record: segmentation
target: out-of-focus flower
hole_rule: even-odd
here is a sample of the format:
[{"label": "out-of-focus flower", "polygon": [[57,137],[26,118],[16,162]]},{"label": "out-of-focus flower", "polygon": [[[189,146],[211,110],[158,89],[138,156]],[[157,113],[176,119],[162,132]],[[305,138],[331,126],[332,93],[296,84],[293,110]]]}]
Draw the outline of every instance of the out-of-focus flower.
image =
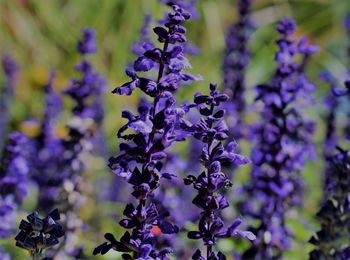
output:
[{"label": "out-of-focus flower", "polygon": [[96,38],[96,32],[92,29],[89,28],[84,30],[83,38],[78,45],[78,49],[83,56],[83,61],[76,66],[76,70],[82,73],[82,78],[72,80],[71,84],[65,92],[65,94],[71,97],[76,103],[73,109],[74,115],[81,118],[90,118],[99,124],[100,124],[104,117],[103,94],[106,90],[106,79],[99,74],[98,72],[94,71],[93,65],[86,59],[87,55],[95,53],[97,49]]},{"label": "out-of-focus flower", "polygon": [[21,204],[28,193],[29,180],[28,175],[29,168],[25,152],[28,145],[28,140],[24,135],[18,132],[14,132],[9,137],[9,141],[3,152],[0,164],[0,238],[9,238],[13,232],[16,219],[18,206]]},{"label": "out-of-focus flower", "polygon": [[[310,104],[315,87],[306,75],[305,69],[309,57],[319,49],[315,46],[310,45],[306,38],[296,41],[290,37],[296,28],[295,22],[289,18],[284,18],[277,26],[277,30],[283,35],[277,42],[279,50],[275,58],[279,65],[270,84],[258,85],[256,102],[262,102],[264,108],[260,111],[261,121],[253,127],[253,167],[250,183],[244,187],[246,197],[242,208],[243,214],[247,214],[260,223],[250,229],[257,237],[252,246],[242,255],[243,259],[249,258],[260,259],[279,259],[285,250],[290,247],[292,234],[285,225],[286,216],[290,209],[302,204],[303,183],[300,174],[301,169],[305,166],[306,159],[314,157],[314,145],[312,139],[312,135],[314,131],[314,123],[305,119],[301,109]],[[302,56],[301,62],[297,62],[296,55]]]},{"label": "out-of-focus flower", "polygon": [[251,55],[248,45],[252,30],[254,29],[251,19],[250,11],[253,0],[240,0],[237,5],[238,5],[239,18],[237,22],[233,23],[230,27],[226,37],[226,44],[225,57],[223,63],[224,87],[225,92],[230,98],[226,104],[227,118],[228,126],[230,130],[229,135],[237,140],[243,135],[244,127],[242,123],[242,117],[243,119],[246,103],[245,91],[246,89],[246,69],[249,63]]}]

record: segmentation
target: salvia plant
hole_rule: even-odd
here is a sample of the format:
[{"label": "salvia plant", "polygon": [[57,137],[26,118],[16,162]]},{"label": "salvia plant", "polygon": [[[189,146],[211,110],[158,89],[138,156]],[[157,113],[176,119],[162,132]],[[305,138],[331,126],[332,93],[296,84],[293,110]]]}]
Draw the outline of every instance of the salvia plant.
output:
[{"label": "salvia plant", "polygon": [[[317,247],[310,253],[310,259],[350,259],[350,247],[349,236],[350,232],[349,225],[350,220],[349,201],[349,196],[350,192],[349,188],[350,176],[350,152],[339,147],[337,147],[338,153],[328,156],[327,165],[326,167],[327,171],[324,201],[322,203],[321,207],[316,216],[320,223],[321,227],[311,238],[309,242]],[[349,102],[350,96],[350,82],[346,80],[345,85],[346,88],[333,87],[333,92],[338,98],[341,96],[347,96],[347,102]]]},{"label": "salvia plant", "polygon": [[310,254],[309,259],[315,260],[318,259],[349,259],[350,255],[350,249],[349,236],[350,232],[349,225],[350,218],[349,203],[349,196],[350,192],[349,188],[350,176],[350,153],[349,151],[338,148],[339,153],[330,158],[329,161],[328,172],[332,174],[329,177],[329,184],[326,191],[327,193],[327,199],[322,203],[322,207],[317,213],[317,219],[319,220],[321,227],[319,231],[308,241],[316,247]]},{"label": "salvia plant", "polygon": [[246,89],[246,70],[250,60],[251,54],[248,44],[251,36],[252,31],[254,28],[250,13],[253,0],[240,0],[237,5],[238,7],[239,17],[237,22],[233,23],[230,27],[226,37],[226,46],[223,64],[224,88],[226,93],[230,98],[228,102],[226,102],[227,110],[227,120],[230,130],[229,134],[237,140],[242,137],[244,126],[242,120],[246,106],[246,97],[245,93]]},{"label": "salvia plant", "polygon": [[[145,51],[144,46],[149,46],[149,48],[155,48],[154,44],[151,38],[152,27],[151,26],[153,18],[149,13],[144,16],[144,21],[139,33],[140,33],[140,38],[134,43],[132,47],[132,51],[137,57],[143,55],[144,51]],[[113,183],[110,187],[110,191],[108,196],[111,201],[118,201],[125,202],[130,199],[130,192],[129,187],[125,186],[120,180],[119,176],[115,175],[113,177]],[[140,102],[139,107],[142,103],[149,102],[145,98],[141,98],[139,102]],[[157,68],[153,68],[154,70]]]},{"label": "salvia plant", "polygon": [[[315,46],[307,45],[305,39],[298,41],[290,38],[296,28],[295,22],[291,18],[286,18],[277,24],[277,29],[282,36],[278,41],[279,51],[276,55],[278,66],[271,83],[257,86],[257,93],[256,102],[262,102],[263,106],[261,112],[261,122],[254,126],[254,134],[255,144],[253,148],[253,166],[250,183],[245,188],[247,198],[243,204],[243,212],[259,222],[250,229],[258,236],[253,245],[243,254],[241,258],[268,259],[278,259],[282,257],[284,251],[291,246],[292,234],[285,224],[288,211],[295,206],[301,205],[303,185],[300,171],[305,165],[306,158],[312,154],[312,135],[315,123],[306,120],[298,108],[302,107],[298,99],[310,95],[315,88],[305,75],[304,68],[309,56],[318,51]],[[302,56],[300,63],[295,60],[296,56]]]},{"label": "salvia plant", "polygon": [[104,103],[104,94],[106,91],[107,81],[99,72],[94,70],[92,63],[88,60],[88,56],[97,52],[96,31],[90,28],[86,28],[83,32],[83,37],[78,43],[77,49],[82,56],[82,61],[76,65],[76,70],[82,74],[81,79],[73,79],[70,86],[65,92],[65,94],[71,97],[75,101],[75,105],[72,110],[75,118],[86,121],[90,120],[92,125],[92,130],[94,131],[92,140],[95,144],[95,150],[99,151],[99,154],[106,156],[107,148],[103,126],[103,121],[105,112]]},{"label": "salvia plant", "polygon": [[71,97],[75,102],[72,112],[74,116],[67,124],[68,132],[68,136],[61,141],[63,149],[63,159],[61,172],[66,175],[64,180],[59,203],[61,211],[64,215],[63,224],[66,233],[63,245],[67,256],[79,259],[84,257],[84,246],[79,242],[78,233],[84,231],[84,224],[79,215],[79,210],[86,199],[86,195],[84,191],[84,172],[90,167],[89,162],[93,147],[100,147],[105,145],[103,133],[101,128],[104,116],[103,93],[105,92],[106,84],[105,78],[95,71],[92,64],[87,60],[87,55],[97,52],[96,34],[95,30],[88,28],[83,31],[83,37],[78,43],[77,49],[83,57],[83,61],[76,66],[77,71],[82,73],[81,79],[73,79],[65,94]]},{"label": "salvia plant", "polygon": [[[162,172],[163,165],[162,160],[167,157],[166,149],[171,146],[174,142],[183,140],[186,136],[178,126],[181,117],[186,113],[186,108],[177,106],[173,93],[185,82],[197,79],[193,75],[183,72],[183,68],[189,68],[189,61],[184,57],[182,44],[187,41],[185,35],[186,29],[181,24],[190,19],[191,15],[181,7],[173,5],[173,12],[168,13],[163,26],[158,26],[153,29],[163,48],[155,48],[147,43],[143,45],[144,53],[134,62],[133,67],[126,70],[127,75],[131,78],[131,81],[115,89],[113,93],[121,95],[131,95],[134,90],[139,87],[153,102],[141,102],[138,108],[138,115],[128,111],[122,111],[122,117],[127,119],[128,123],[118,131],[118,137],[125,141],[120,144],[120,155],[110,158],[109,164],[114,173],[126,179],[133,187],[132,195],[138,201],[136,207],[132,203],[127,204],[123,213],[127,217],[119,222],[121,226],[132,231],[126,231],[119,241],[110,233],[106,233],[105,237],[108,241],[95,248],[94,254],[105,254],[111,249],[124,253],[122,257],[126,259],[147,259],[151,258],[166,259],[168,254],[172,252],[172,248],[157,248],[152,230],[155,226],[164,234],[178,233],[178,227],[167,221],[168,211],[161,212],[154,203],[150,201],[150,196],[160,185],[161,178],[172,178],[176,173]],[[156,79],[141,77],[136,73],[149,71],[156,66],[158,71]],[[132,131],[126,133],[126,129]]]},{"label": "salvia plant", "polygon": [[[122,125],[116,133],[119,143],[118,151],[107,161],[114,179],[103,186],[90,182],[91,174],[96,171],[94,163],[106,160],[109,156],[104,132],[106,79],[97,71],[90,58],[97,52],[96,30],[85,28],[77,45],[80,61],[75,67],[77,75],[62,94],[55,90],[62,78],[52,69],[43,90],[44,101],[43,118],[19,122],[10,118],[12,102],[17,92],[22,99],[27,93],[15,90],[19,67],[8,52],[2,56],[2,75],[0,103],[0,260],[24,258],[24,249],[30,259],[91,259],[91,254],[126,259],[181,259],[208,260],[243,259],[287,259],[293,246],[306,246],[300,243],[298,224],[305,229],[315,225],[304,212],[306,189],[302,172],[309,160],[315,159],[316,144],[321,144],[319,150],[324,171],[320,176],[323,189],[318,210],[314,218],[319,224],[307,237],[311,250],[308,256],[310,260],[350,260],[350,155],[349,146],[350,112],[342,113],[349,108],[350,92],[350,80],[345,81],[345,88],[339,84],[340,80],[330,68],[325,68],[320,77],[331,90],[321,103],[314,98],[316,87],[309,74],[309,61],[319,49],[306,37],[296,38],[296,23],[291,18],[283,18],[277,25],[278,36],[275,60],[276,68],[267,83],[256,85],[256,99],[250,104],[247,72],[253,56],[249,44],[254,32],[253,18],[259,20],[269,12],[252,13],[254,0],[237,0],[237,20],[228,27],[222,65],[222,89],[210,82],[208,91],[198,90],[191,101],[181,101],[191,90],[193,81],[202,80],[202,76],[186,72],[192,67],[186,55],[198,55],[200,50],[187,39],[187,21],[203,16],[205,23],[198,23],[200,39],[217,34],[219,39],[207,39],[213,44],[220,43],[220,33],[211,29],[217,24],[216,15],[221,15],[221,4],[195,0],[160,0],[156,3],[173,8],[158,21],[150,14],[146,14],[139,38],[130,48],[137,58],[127,66],[126,73],[130,80],[111,91],[120,96],[132,96],[130,106],[121,112]],[[120,228],[101,218],[106,212],[89,215],[95,194],[104,204],[97,207],[118,218]],[[316,126],[315,121],[309,119],[307,110],[315,106],[323,106],[323,127]],[[350,16],[346,15],[343,26],[347,38],[346,67],[350,66]],[[89,246],[94,245],[100,238],[99,234],[92,234],[94,242],[88,243],[84,236],[106,228],[105,241],[89,252]],[[28,114],[35,111],[36,107],[25,110],[27,105],[16,102],[13,111]],[[26,1],[21,1],[21,13],[41,11]],[[251,153],[251,159],[243,155],[238,144],[240,140]],[[5,25],[12,25],[12,11],[9,7]],[[253,67],[251,71],[258,81],[262,74]],[[64,108],[66,98],[71,100],[72,107]],[[232,173],[239,168],[243,169],[233,180]],[[323,136],[322,142],[314,142],[314,136]],[[33,82],[40,78],[33,69]],[[251,177],[244,180],[244,169]],[[22,249],[15,253],[12,244]],[[238,186],[240,193],[231,192]],[[108,67],[110,58],[103,62]],[[310,110],[314,118],[317,111]],[[317,61],[316,68],[324,63]],[[68,114],[69,120],[61,121]]]},{"label": "salvia plant", "polygon": [[228,138],[228,128],[223,119],[225,111],[221,108],[221,103],[228,100],[228,96],[219,92],[215,84],[210,84],[210,95],[199,93],[195,94],[194,98],[194,102],[201,116],[200,121],[193,124],[189,122],[183,121],[183,125],[184,129],[190,132],[193,137],[200,140],[204,144],[200,159],[205,169],[202,173],[196,176],[192,175],[188,175],[184,180],[186,185],[192,185],[196,189],[198,193],[192,202],[196,206],[202,210],[198,226],[198,231],[189,231],[187,236],[191,239],[201,239],[206,247],[206,252],[204,255],[199,248],[194,254],[192,259],[226,259],[225,255],[220,251],[216,253],[214,249],[218,239],[239,236],[253,241],[255,238],[254,234],[248,231],[239,230],[238,227],[243,220],[239,219],[234,220],[227,228],[220,216],[223,209],[227,208],[229,204],[228,200],[221,194],[220,190],[227,188],[232,187],[231,181],[221,170],[221,166],[233,164],[238,165],[249,163],[249,159],[241,155],[236,153],[237,143],[234,141],[230,142],[225,149],[223,144]]},{"label": "salvia plant", "polygon": [[64,217],[62,222],[66,233],[60,246],[46,251],[48,257],[66,254],[71,257],[81,257],[83,252],[81,245],[77,244],[76,233],[83,229],[83,224],[79,217],[78,212],[85,199],[82,189],[84,183],[82,173],[88,168],[87,157],[91,152],[96,131],[102,124],[104,113],[102,98],[106,81],[101,75],[94,71],[91,63],[84,56],[93,53],[97,50],[95,31],[91,29],[86,29],[83,34],[83,39],[78,42],[78,50],[84,57],[83,61],[77,65],[77,70],[83,73],[82,79],[74,79],[66,91],[67,95],[73,98],[75,102],[72,112],[74,116],[66,126],[68,133],[65,137],[58,136],[56,132],[56,124],[62,108],[62,100],[60,95],[54,91],[53,87],[55,72],[51,73],[48,83],[45,87],[45,94],[46,106],[44,117],[41,124],[40,133],[33,141],[33,151],[31,159],[31,171],[32,179],[38,184],[39,194],[38,209],[42,212],[47,212],[57,206]]}]

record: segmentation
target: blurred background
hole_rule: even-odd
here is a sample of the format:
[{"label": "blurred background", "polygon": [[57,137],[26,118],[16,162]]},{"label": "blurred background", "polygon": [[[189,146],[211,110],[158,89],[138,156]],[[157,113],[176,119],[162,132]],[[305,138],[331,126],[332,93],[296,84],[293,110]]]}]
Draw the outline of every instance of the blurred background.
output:
[{"label": "blurred background", "polygon": [[[88,26],[97,30],[98,53],[90,58],[97,70],[108,79],[108,90],[105,96],[106,113],[104,128],[108,137],[109,155],[117,153],[117,144],[116,131],[125,121],[120,118],[121,109],[135,106],[138,101],[137,95],[128,97],[109,94],[111,90],[128,80],[124,72],[126,66],[136,58],[131,51],[132,44],[140,38],[139,32],[144,20],[144,14],[151,14],[157,22],[168,8],[156,0],[112,0],[108,1],[92,0],[77,1],[59,0],[50,1],[38,0],[0,0],[0,53],[10,52],[20,65],[20,77],[15,90],[15,98],[11,106],[10,130],[19,129],[30,135],[35,135],[35,129],[24,124],[23,120],[30,118],[42,118],[44,109],[43,88],[47,81],[51,69],[57,69],[56,91],[62,91],[68,87],[70,79],[77,76],[73,66],[81,60],[76,50],[76,43],[80,39],[82,30]],[[275,42],[278,36],[275,30],[275,23],[285,16],[289,16],[295,19],[298,25],[297,36],[308,36],[313,44],[320,46],[321,51],[312,58],[308,68],[310,76],[318,86],[316,106],[309,111],[310,116],[318,120],[317,143],[322,147],[324,128],[322,121],[322,114],[324,110],[323,98],[330,89],[318,79],[319,72],[326,69],[332,72],[340,82],[344,81],[350,58],[347,55],[348,40],[344,28],[344,16],[350,11],[349,2],[345,0],[297,0],[293,1],[281,0],[255,0],[253,6],[253,13],[252,17],[256,27],[250,43],[253,58],[247,70],[248,101],[253,101],[255,94],[254,86],[267,81],[276,67],[273,61],[277,48]],[[192,94],[198,91],[206,91],[209,82],[223,83],[221,68],[225,45],[225,35],[230,24],[237,20],[236,0],[199,0],[198,8],[200,17],[187,23],[188,37],[201,50],[199,56],[189,56],[194,72],[204,76],[204,81],[190,85],[179,93],[180,100],[191,99]],[[297,244],[286,255],[286,259],[307,259],[307,255],[311,248],[307,243],[313,231],[318,229],[313,217],[317,211],[321,194],[321,176],[324,172],[322,159],[309,163],[303,173],[307,182],[305,209],[290,220],[290,227],[295,231]],[[82,210],[82,218],[92,226],[82,238],[87,247],[87,253],[103,241],[103,234],[108,231],[121,234],[117,216],[121,213],[123,205],[115,202],[96,202],[96,196],[91,196]],[[112,175],[107,169],[105,159],[96,158],[87,176],[92,188],[101,187],[95,184],[103,180],[108,184]],[[25,252],[15,249],[13,240],[0,242],[13,253],[15,259],[26,259]],[[35,191],[22,206],[24,212],[32,211],[36,208]],[[71,101],[65,99],[65,111],[62,116],[62,130],[66,119],[70,116]],[[237,181],[245,182],[249,169],[245,168],[237,174]],[[227,241],[220,246],[230,249],[241,246],[235,242]],[[100,259],[115,259],[117,255],[110,253]]]}]

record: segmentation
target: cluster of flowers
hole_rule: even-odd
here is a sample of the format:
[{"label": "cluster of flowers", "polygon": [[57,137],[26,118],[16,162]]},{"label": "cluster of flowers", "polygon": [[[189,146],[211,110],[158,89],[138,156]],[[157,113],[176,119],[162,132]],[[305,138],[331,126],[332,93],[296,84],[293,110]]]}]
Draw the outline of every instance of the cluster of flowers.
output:
[{"label": "cluster of flowers", "polygon": [[249,64],[251,55],[248,45],[252,30],[254,29],[253,23],[250,15],[250,11],[253,0],[239,0],[237,6],[238,6],[239,18],[237,22],[231,25],[228,31],[226,39],[226,48],[223,62],[224,90],[230,98],[229,102],[226,103],[226,107],[229,112],[227,116],[228,125],[230,129],[229,134],[238,141],[244,134],[245,125],[242,121],[246,107],[245,89],[246,91],[246,69]]},{"label": "cluster of flowers", "polygon": [[[243,257],[250,257],[258,259],[281,257],[283,251],[290,246],[291,238],[291,232],[285,227],[286,215],[289,209],[302,203],[302,189],[303,185],[300,171],[305,165],[305,158],[313,154],[312,134],[314,130],[314,123],[306,120],[298,108],[302,107],[298,98],[309,98],[315,88],[303,73],[305,63],[309,56],[318,50],[317,46],[307,45],[305,37],[297,42],[290,37],[295,30],[296,26],[293,20],[286,18],[277,25],[277,30],[283,35],[278,41],[279,51],[276,56],[278,67],[271,83],[257,86],[258,95],[255,101],[264,103],[261,113],[261,120],[253,129],[254,142],[253,167],[250,183],[245,188],[247,198],[243,206],[243,212],[261,221],[258,227],[252,227],[252,230],[258,237],[253,246],[244,253]],[[302,56],[302,62],[298,63],[295,59],[298,54]]]},{"label": "cluster of flowers", "polygon": [[[165,208],[161,208],[151,200],[152,194],[159,188],[161,179],[172,179],[174,174],[164,172],[163,161],[168,155],[166,151],[174,142],[185,140],[186,135],[180,127],[180,123],[188,108],[177,104],[174,94],[183,83],[195,80],[195,76],[184,72],[183,69],[191,67],[183,54],[184,50],[181,44],[186,41],[185,33],[186,29],[181,24],[190,18],[190,14],[180,7],[173,4],[173,12],[168,14],[163,22],[164,26],[155,27],[154,32],[158,37],[158,41],[162,44],[162,48],[157,48],[147,42],[142,45],[144,50],[134,63],[132,69],[128,68],[126,73],[133,80],[117,88],[112,92],[122,95],[131,95],[134,89],[138,88],[154,101],[152,102],[145,100],[139,104],[137,115],[129,111],[123,111],[121,115],[129,121],[118,132],[118,137],[125,140],[120,146],[120,155],[111,158],[109,164],[114,173],[126,179],[133,187],[132,195],[138,200],[138,205],[128,204],[123,212],[127,218],[120,221],[121,226],[132,231],[126,231],[118,242],[110,232],[104,236],[108,241],[99,246],[94,250],[94,254],[105,253],[112,249],[122,252],[125,259],[136,258],[165,258],[167,254],[171,252],[171,248],[157,248],[152,230],[155,226],[164,234],[178,233],[178,227],[165,220],[169,214]],[[137,76],[137,72],[148,71],[157,67],[158,74],[156,79]],[[132,134],[123,134],[128,129],[132,130]]]},{"label": "cluster of flowers", "polygon": [[[198,17],[196,1],[160,0],[172,8],[153,30],[159,41],[153,44],[149,30],[152,16],[146,16],[141,40],[133,45],[133,52],[138,56],[134,63],[125,70],[130,81],[114,89],[111,93],[129,96],[138,88],[144,95],[138,103],[137,112],[124,110],[121,117],[128,121],[119,129],[117,136],[120,140],[118,154],[109,159],[109,167],[118,179],[118,189],[125,182],[129,183],[132,190],[119,224],[125,231],[119,240],[110,232],[105,234],[106,241],[94,249],[93,255],[106,254],[112,249],[121,253],[123,259],[169,259],[169,254],[186,257],[174,234],[185,230],[189,239],[201,239],[203,244],[190,253],[195,260],[223,260],[227,258],[217,245],[219,239],[237,237],[252,241],[243,253],[234,252],[235,256],[242,259],[281,259],[285,251],[291,246],[293,234],[287,227],[288,213],[302,204],[304,183],[300,173],[307,160],[314,157],[313,135],[315,124],[307,119],[302,110],[312,103],[315,87],[307,75],[306,69],[310,57],[318,51],[318,47],[308,43],[307,37],[297,40],[292,37],[297,25],[288,17],[277,24],[277,30],[282,36],[277,42],[279,49],[275,58],[278,66],[270,82],[256,86],[257,96],[253,105],[258,107],[261,120],[250,128],[242,118],[248,107],[245,95],[245,74],[251,56],[248,45],[252,25],[250,14],[252,0],[238,0],[239,20],[229,28],[224,65],[224,92],[220,92],[216,84],[209,84],[209,94],[195,93],[193,102],[179,103],[176,98],[177,90],[202,77],[184,71],[192,67],[185,55],[195,53],[186,37],[184,23],[192,17]],[[73,258],[82,259],[87,255],[77,236],[84,227],[78,211],[85,199],[83,174],[89,166],[87,157],[105,143],[102,128],[104,114],[103,95],[107,81],[96,72],[87,57],[97,51],[96,32],[86,28],[77,49],[84,59],[75,68],[83,77],[74,80],[64,93],[74,100],[73,119],[66,125],[67,135],[62,137],[56,133],[56,126],[63,107],[61,96],[54,91],[55,72],[52,72],[45,88],[46,108],[38,136],[30,138],[18,132],[11,133],[1,154],[0,175],[0,238],[12,237],[18,208],[28,193],[29,179],[38,185],[38,209],[19,224],[20,231],[15,238],[17,246],[28,251],[33,259]],[[317,247],[310,254],[310,259],[350,259],[349,233],[350,152],[339,148],[339,153],[334,156],[333,152],[340,138],[336,130],[337,96],[350,96],[350,81],[345,82],[346,88],[339,89],[336,80],[324,72],[321,77],[331,86],[333,93],[326,102],[329,107],[324,155],[327,160],[325,186],[327,193],[317,216],[322,228],[309,241]],[[239,208],[250,223],[249,231],[237,229],[242,223],[242,218],[226,220],[223,210],[229,207],[229,201],[225,195],[233,185],[228,169],[251,162],[252,166],[250,182],[243,187],[244,201]],[[6,137],[9,108],[18,66],[7,54],[2,61],[7,81],[2,94],[0,132]],[[238,144],[233,138],[240,139],[248,129],[253,147],[252,161],[238,152]],[[174,152],[175,143],[188,140],[193,141],[188,163]],[[197,230],[188,230],[186,221],[197,223]],[[10,258],[0,246],[0,259]],[[45,218],[40,218],[38,212],[49,213]]]},{"label": "cluster of flowers", "polygon": [[[349,224],[350,219],[349,202],[349,196],[350,192],[349,188],[350,180],[350,151],[337,147],[338,153],[334,155],[334,147],[339,139],[339,133],[337,133],[336,114],[336,110],[332,109],[329,113],[325,143],[326,147],[332,151],[325,154],[326,163],[325,180],[324,184],[325,192],[321,207],[316,216],[321,225],[321,229],[312,237],[309,242],[317,247],[310,253],[310,259],[348,259],[350,256],[350,246],[348,242],[348,238],[350,233]],[[340,103],[340,97],[345,95],[347,103],[350,101],[350,81],[345,81],[345,89],[338,87],[337,81],[329,74],[324,74],[323,76],[332,87],[334,96],[331,99],[333,104],[336,104],[335,109]],[[345,131],[343,136],[347,137],[347,131]],[[346,125],[350,124],[347,121]]]},{"label": "cluster of flowers", "polygon": [[[199,230],[189,232],[188,237],[192,239],[202,239],[207,249],[207,259],[225,259],[224,253],[218,251],[217,256],[213,250],[213,246],[215,246],[218,238],[240,236],[254,241],[255,237],[250,231],[242,231],[237,229],[243,220],[237,219],[226,229],[223,221],[220,216],[222,210],[229,207],[229,201],[219,192],[224,188],[232,187],[231,181],[221,170],[221,166],[246,164],[250,162],[246,157],[236,153],[237,142],[230,142],[225,149],[223,144],[228,138],[228,128],[223,119],[226,110],[220,108],[221,103],[227,101],[229,97],[225,94],[221,94],[217,89],[216,84],[210,84],[210,95],[206,95],[199,93],[195,94],[194,98],[194,102],[201,116],[200,121],[194,124],[187,122],[183,122],[185,129],[190,132],[192,136],[201,141],[204,145],[200,159],[205,169],[199,176],[188,175],[184,180],[186,185],[192,185],[198,192],[192,203],[202,210],[198,226]],[[202,255],[201,250],[198,249],[193,256],[193,259],[205,259]]]},{"label": "cluster of flowers", "polygon": [[[73,80],[64,94],[72,98],[75,102],[72,112],[74,116],[66,126],[67,136],[59,136],[55,128],[63,106],[61,96],[53,90],[53,86],[56,72],[52,71],[48,82],[45,88],[45,111],[42,121],[39,125],[39,134],[34,137],[27,137],[17,131],[9,135],[9,143],[2,152],[0,181],[1,199],[1,238],[8,238],[13,235],[16,218],[16,210],[26,195],[30,182],[36,183],[38,188],[38,212],[50,212],[55,206],[59,209],[51,212],[45,219],[41,220],[37,212],[32,213],[27,218],[29,222],[22,221],[20,227],[21,231],[16,237],[17,245],[29,251],[34,259],[61,257],[69,257],[80,258],[84,256],[83,248],[76,234],[83,228],[83,224],[79,217],[79,210],[85,199],[83,194],[84,180],[82,175],[88,166],[87,161],[93,145],[99,135],[104,115],[103,94],[105,90],[106,80],[95,71],[92,65],[86,58],[88,54],[95,53],[97,49],[95,31],[91,29],[85,29],[82,40],[78,44],[78,50],[84,57],[82,62],[75,68],[84,75],[81,79]],[[14,62],[9,56],[5,55],[3,61],[4,70],[7,80],[2,97],[5,101],[2,105],[1,110],[4,120],[1,125],[3,133],[6,137],[8,103],[12,94],[18,66]],[[63,235],[65,241],[58,247],[53,247]],[[62,218],[62,226],[54,222]]]}]

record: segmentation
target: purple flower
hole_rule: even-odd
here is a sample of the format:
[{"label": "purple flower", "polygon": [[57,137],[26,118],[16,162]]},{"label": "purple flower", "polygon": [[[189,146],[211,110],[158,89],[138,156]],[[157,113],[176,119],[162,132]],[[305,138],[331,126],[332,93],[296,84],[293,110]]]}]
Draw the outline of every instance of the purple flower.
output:
[{"label": "purple flower", "polygon": [[231,25],[226,37],[226,44],[225,57],[223,63],[224,84],[225,92],[230,98],[226,108],[227,114],[227,119],[230,130],[230,136],[238,140],[243,134],[243,123],[240,121],[243,116],[246,104],[245,103],[245,91],[246,87],[245,76],[245,72],[250,60],[251,53],[248,47],[249,38],[253,29],[253,25],[251,20],[250,9],[252,4],[252,0],[242,0],[238,2],[239,20]]},{"label": "purple flower", "polygon": [[349,210],[350,200],[350,174],[349,170],[350,166],[350,152],[342,149],[338,147],[339,153],[329,158],[328,159],[328,170],[330,174],[329,179],[330,183],[327,188],[326,197],[321,207],[316,216],[321,225],[321,229],[312,236],[309,242],[315,246],[314,250],[310,252],[310,259],[349,259],[349,246],[348,239],[350,230],[348,224],[350,220],[350,214]]},{"label": "purple flower", "polygon": [[[241,255],[243,259],[248,258],[269,259],[282,257],[283,252],[291,245],[291,232],[285,227],[285,215],[291,208],[302,205],[303,183],[300,176],[300,171],[305,165],[305,160],[314,156],[314,145],[312,139],[312,135],[314,131],[314,123],[307,120],[301,111],[302,108],[308,106],[312,100],[312,94],[315,89],[313,83],[309,80],[305,71],[307,61],[316,48],[307,44],[304,38],[299,41],[290,38],[296,27],[293,20],[286,18],[277,25],[277,30],[283,35],[277,42],[280,49],[275,58],[278,63],[278,67],[271,83],[257,86],[257,94],[256,102],[260,102],[264,105],[260,113],[262,121],[256,124],[253,129],[253,140],[254,144],[252,160],[254,164],[250,183],[244,187],[246,198],[242,208],[243,213],[259,220],[258,224],[250,229],[258,236],[253,245]],[[301,56],[301,62],[296,62],[296,54]]]},{"label": "purple flower", "polygon": [[64,235],[63,229],[59,222],[56,222],[61,219],[59,213],[56,208],[43,219],[40,218],[38,213],[34,212],[27,216],[27,220],[22,220],[19,226],[20,231],[15,238],[16,242],[16,246],[24,249],[28,251],[33,259],[40,259],[43,255],[43,251],[59,243],[58,239]]},{"label": "purple flower", "polygon": [[[190,14],[181,7],[173,5],[173,12],[167,15],[164,26],[155,27],[153,31],[158,37],[158,41],[163,44],[163,48],[156,48],[146,44],[143,52],[134,63],[132,67],[125,72],[131,78],[130,82],[116,88],[112,93],[123,95],[130,95],[138,88],[151,98],[152,103],[140,102],[137,114],[126,110],[122,112],[122,116],[129,121],[118,131],[118,137],[124,141],[120,143],[119,155],[109,159],[109,165],[115,174],[125,178],[127,182],[131,184],[133,188],[132,194],[138,201],[138,205],[128,204],[122,214],[126,217],[120,222],[121,226],[132,231],[126,231],[118,242],[111,233],[106,233],[105,237],[108,241],[95,248],[93,254],[105,254],[111,249],[124,253],[122,258],[150,259],[148,258],[167,259],[166,254],[172,253],[169,248],[159,249],[152,231],[154,227],[159,228],[162,234],[172,234],[178,232],[178,227],[172,224],[165,219],[169,214],[167,210],[158,208],[150,199],[155,191],[159,188],[161,179],[167,179],[175,173],[164,172],[163,163],[169,154],[165,150],[175,142],[185,140],[186,134],[180,127],[181,119],[188,110],[185,106],[178,106],[173,95],[183,83],[194,79],[192,75],[183,72],[183,69],[190,67],[188,62],[183,53],[182,43],[186,42],[186,29],[181,24],[190,19]],[[140,77],[137,73],[141,71],[148,71],[158,67],[158,74],[156,79],[145,77]]]},{"label": "purple flower", "polygon": [[[76,103],[72,110],[74,117],[67,125],[68,133],[66,137],[58,137],[54,130],[56,122],[60,112],[62,105],[60,96],[53,91],[53,73],[45,89],[46,99],[46,109],[43,121],[41,125],[41,132],[33,141],[34,145],[32,161],[32,176],[39,188],[39,209],[46,212],[52,209],[53,206],[60,208],[61,212],[64,216],[64,225],[69,227],[61,248],[53,248],[47,251],[47,257],[54,257],[58,254],[68,257],[73,251],[77,253],[82,254],[83,247],[75,243],[68,243],[77,235],[77,231],[83,227],[76,212],[78,211],[84,201],[85,197],[81,188],[84,186],[82,175],[88,165],[87,157],[92,153],[91,148],[102,133],[100,129],[104,115],[104,111],[102,97],[105,85],[105,80],[97,73],[93,71],[92,65],[85,59],[75,68],[83,73],[82,79],[73,80],[71,85],[65,93],[73,98]],[[96,47],[94,30],[85,29],[83,40],[80,41],[79,48],[84,55],[94,52]]]},{"label": "purple flower", "polygon": [[[221,103],[227,101],[229,97],[225,94],[221,94],[217,89],[216,84],[210,84],[210,95],[200,93],[194,94],[194,102],[201,116],[200,121],[193,124],[183,119],[182,122],[183,129],[188,132],[195,138],[201,141],[203,144],[200,160],[205,169],[199,176],[189,175],[184,179],[185,185],[193,185],[194,189],[198,192],[192,202],[196,206],[202,210],[197,231],[190,231],[187,236],[191,239],[202,239],[204,244],[207,248],[207,253],[208,259],[217,259],[215,254],[212,250],[218,239],[239,236],[251,240],[255,240],[255,235],[248,231],[243,231],[236,228],[243,222],[237,219],[228,227],[225,226],[220,216],[221,211],[229,206],[227,199],[221,192],[222,189],[231,187],[232,184],[228,177],[221,171],[222,166],[235,164],[240,165],[250,163],[249,159],[235,152],[237,144],[231,141],[225,149],[223,144],[228,138],[228,128],[223,120],[225,112],[221,107]],[[204,259],[201,255],[201,251],[197,250],[193,255],[193,259]],[[225,256],[219,251],[217,257],[225,260]]]},{"label": "purple flower", "polygon": [[82,78],[72,80],[71,84],[65,92],[65,94],[71,97],[76,103],[73,109],[73,113],[78,117],[83,118],[92,118],[99,126],[104,118],[103,95],[106,89],[106,79],[97,72],[95,72],[93,66],[86,58],[86,54],[95,53],[97,49],[95,33],[94,29],[84,29],[83,38],[78,44],[78,49],[83,56],[83,61],[76,66],[76,70],[82,73]]},{"label": "purple flower", "polygon": [[97,52],[96,34],[95,30],[88,28],[84,30],[82,39],[78,43],[78,49],[82,56],[82,62],[76,65],[76,70],[82,74],[81,79],[72,79],[70,86],[66,89],[65,94],[71,97],[75,103],[72,111],[75,116],[87,124],[87,121],[92,120],[95,128],[94,134],[91,138],[96,154],[106,157],[107,155],[107,146],[103,126],[103,122],[105,114],[104,97],[107,87],[107,81],[99,72],[94,70],[94,67],[87,58],[87,55]]}]

